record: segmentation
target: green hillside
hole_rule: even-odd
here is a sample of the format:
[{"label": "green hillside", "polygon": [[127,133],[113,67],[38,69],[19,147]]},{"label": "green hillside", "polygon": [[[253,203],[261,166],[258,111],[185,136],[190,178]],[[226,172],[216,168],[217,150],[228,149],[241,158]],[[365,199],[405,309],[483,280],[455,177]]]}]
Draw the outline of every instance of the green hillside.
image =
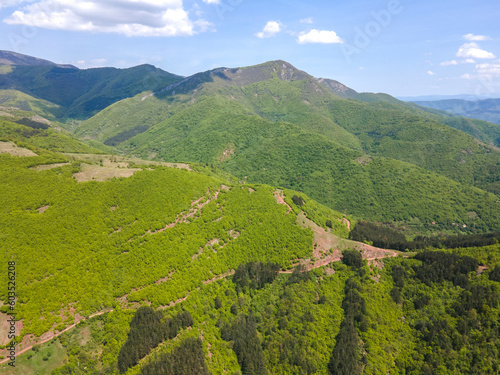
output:
[{"label": "green hillside", "polygon": [[181,77],[165,72],[150,65],[143,65],[127,69],[104,68],[80,69],[73,67],[66,67],[39,65],[8,65],[0,75],[0,90],[17,90],[36,98],[45,100],[63,108],[63,112],[57,111],[58,119],[85,119],[117,101],[125,98],[134,96],[141,92],[148,90],[158,90],[181,79]]},{"label": "green hillside", "polygon": [[63,111],[61,107],[45,100],[37,99],[31,96],[15,90],[0,90],[0,107],[14,107],[21,110],[34,112],[36,114],[52,121],[57,121],[57,117],[61,115]]},{"label": "green hillside", "polygon": [[[496,194],[500,193],[500,152],[468,134],[475,124],[428,113],[383,94],[348,94],[364,100],[345,99],[332,89],[333,81],[318,80],[282,61],[276,61],[252,67],[233,69],[219,69],[189,77],[155,94],[147,93],[116,103],[80,125],[75,132],[81,137],[90,137],[117,147],[129,154],[157,160],[211,163],[243,179],[247,176],[248,181],[278,185],[301,190],[330,207],[373,220],[394,221],[417,221],[421,227],[435,221],[444,227],[458,221],[481,230],[496,228],[497,199],[471,186]],[[481,210],[489,224],[477,226],[478,222],[469,218]],[[363,164],[353,162],[363,155],[376,162]]]},{"label": "green hillside", "polygon": [[[190,161],[212,164],[248,182],[270,184],[302,191],[331,208],[370,220],[412,222],[415,230],[429,230],[448,227],[453,223],[459,222],[478,230],[490,230],[498,227],[498,199],[493,195],[475,188],[463,186],[445,177],[404,162],[381,157],[370,157],[340,145],[323,136],[302,130],[299,126],[286,123],[273,123],[255,115],[249,115],[246,107],[232,100],[219,97],[207,97],[200,99],[147,131],[121,144],[123,150],[140,157],[181,162]],[[480,221],[470,212],[475,212],[480,216]]]},{"label": "green hillside", "polygon": [[[0,289],[0,373],[8,375],[59,375],[262,374],[495,374],[499,372],[500,245],[494,241],[489,246],[404,252],[378,248],[348,239],[359,223],[365,234],[377,225],[358,222],[361,218],[391,223],[409,235],[440,232],[440,241],[446,232],[486,232],[500,228],[500,200],[496,195],[432,171],[443,166],[424,159],[425,167],[384,156],[385,149],[406,158],[417,157],[407,149],[422,147],[434,137],[420,138],[422,132],[433,131],[443,139],[428,152],[446,161],[472,138],[431,119],[417,116],[410,107],[398,110],[395,103],[377,101],[370,103],[341,99],[318,86],[318,97],[314,81],[301,81],[304,73],[267,66],[231,72],[240,89],[225,85],[221,76],[201,75],[195,79],[208,87],[206,92],[186,80],[156,96],[146,92],[113,104],[78,128],[80,138],[93,137],[93,148],[34,112],[7,107],[0,114],[0,261],[15,271],[0,273],[3,286],[14,282],[16,298],[9,298],[8,288]],[[15,367],[9,366],[8,314],[13,305],[19,334]],[[466,163],[487,167],[492,149],[477,143]],[[308,120],[300,113],[315,105],[321,114]],[[109,152],[115,144],[126,154],[159,161],[129,158]],[[387,243],[396,232],[383,228],[381,241]],[[352,116],[342,113],[342,108],[352,110]]]},{"label": "green hillside", "polygon": [[[66,162],[68,157],[20,142],[18,147],[27,147],[39,155],[21,157],[0,153],[2,201],[0,211],[1,238],[4,262],[14,260],[23,279],[18,288],[18,318],[24,320],[23,334],[34,333],[38,335],[49,330],[55,322],[61,328],[73,321],[69,308],[84,315],[116,306],[117,299],[127,294],[129,302],[147,300],[157,307],[183,297],[205,281],[234,269],[242,262],[261,260],[275,261],[287,268],[297,259],[309,257],[312,249],[312,233],[296,224],[296,214],[277,203],[272,187],[264,185],[224,185],[225,181],[197,172],[151,165],[137,169],[129,179],[119,178],[104,182],[76,182],[72,176],[85,168],[81,162],[54,165],[52,169],[36,170],[35,165]],[[330,210],[326,213],[335,221],[343,216]],[[59,293],[61,285],[66,285],[64,293]],[[154,283],[167,276],[163,283]]]}]

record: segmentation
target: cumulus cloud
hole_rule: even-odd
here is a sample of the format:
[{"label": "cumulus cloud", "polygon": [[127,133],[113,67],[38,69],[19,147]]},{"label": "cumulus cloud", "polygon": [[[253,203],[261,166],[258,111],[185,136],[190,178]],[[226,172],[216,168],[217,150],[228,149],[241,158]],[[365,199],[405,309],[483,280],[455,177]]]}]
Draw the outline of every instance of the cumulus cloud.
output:
[{"label": "cumulus cloud", "polygon": [[259,38],[267,38],[272,37],[279,33],[281,30],[281,25],[279,22],[275,21],[268,21],[262,31],[257,33],[256,36]]},{"label": "cumulus cloud", "polygon": [[301,18],[300,23],[308,24],[312,24],[313,22],[313,18],[311,17],[307,17],[309,18],[302,19]]},{"label": "cumulus cloud", "polygon": [[457,58],[458,57],[477,59],[491,59],[496,57],[493,53],[481,49],[476,43],[472,42],[470,43],[466,43],[461,46],[456,54]]},{"label": "cumulus cloud", "polygon": [[471,33],[470,33],[463,36],[464,39],[470,41],[480,41],[491,40],[491,38],[487,36],[481,35],[475,35]]},{"label": "cumulus cloud", "polygon": [[458,62],[455,60],[451,60],[453,61],[445,61],[440,63],[441,66],[445,66],[458,65]]},{"label": "cumulus cloud", "polygon": [[298,39],[298,43],[301,44],[317,43],[320,44],[329,44],[344,43],[344,41],[333,31],[312,29],[308,32],[303,32],[299,35]]},{"label": "cumulus cloud", "polygon": [[204,3],[211,4],[220,4],[221,2],[221,0],[203,0]]},{"label": "cumulus cloud", "polygon": [[472,79],[471,75],[467,73],[460,76],[462,77],[460,78],[465,79]]},{"label": "cumulus cloud", "polygon": [[476,72],[478,73],[481,78],[487,78],[500,77],[500,64],[498,63],[483,63],[481,64],[477,64],[475,68],[476,68]]},{"label": "cumulus cloud", "polygon": [[436,73],[432,71],[429,70],[428,72],[427,70],[427,74],[431,76],[437,75],[436,74]]},{"label": "cumulus cloud", "polygon": [[188,36],[212,29],[213,25],[202,19],[195,21],[191,20],[188,13],[184,10],[182,0],[115,0],[111,1],[91,0],[37,0],[33,3],[25,6],[8,17],[3,21],[9,24],[20,24],[50,29],[76,31],[84,31],[100,33],[116,33],[128,36],[161,36],[165,37],[178,36]]}]

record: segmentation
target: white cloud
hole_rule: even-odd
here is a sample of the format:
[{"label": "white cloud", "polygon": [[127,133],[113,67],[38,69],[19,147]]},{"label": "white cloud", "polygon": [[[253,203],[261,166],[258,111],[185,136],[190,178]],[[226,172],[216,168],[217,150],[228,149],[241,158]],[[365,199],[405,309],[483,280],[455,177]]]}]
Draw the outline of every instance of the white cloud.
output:
[{"label": "white cloud", "polygon": [[313,18],[311,17],[307,17],[309,18],[302,19],[301,18],[300,23],[308,24],[312,24],[313,22]]},{"label": "white cloud", "polygon": [[81,31],[100,33],[113,33],[122,34],[130,37],[135,36],[160,36],[164,37],[179,36],[188,36],[212,29],[213,25],[202,19],[195,21],[191,20],[188,13],[184,10],[182,0],[115,0],[111,1],[93,0],[37,0],[33,4],[29,4],[18,10],[4,20],[7,24],[18,24],[58,30]]},{"label": "white cloud", "polygon": [[427,70],[427,74],[431,76],[437,75],[436,74],[436,73],[432,71],[429,70],[428,72]]},{"label": "white cloud", "polygon": [[451,60],[453,61],[445,61],[440,63],[441,66],[445,66],[458,65],[458,62],[455,60]]},{"label": "white cloud", "polygon": [[488,63],[483,63],[481,64],[477,64],[475,68],[476,68],[476,72],[478,73],[480,78],[487,78],[500,77],[500,64]]},{"label": "white cloud", "polygon": [[464,35],[463,38],[469,41],[480,41],[491,40],[491,38],[487,36],[481,35],[475,35],[471,33]]},{"label": "white cloud", "polygon": [[472,79],[471,75],[467,73],[460,76],[462,77],[459,78],[466,79]]},{"label": "white cloud", "polygon": [[0,3],[0,9],[10,7],[17,6],[23,3],[35,1],[33,0],[2,0]]},{"label": "white cloud", "polygon": [[85,60],[81,60],[74,62],[73,63],[73,64],[82,69],[87,68],[104,67],[108,61],[107,59],[103,58],[101,59],[95,59],[87,61]]},{"label": "white cloud", "polygon": [[281,30],[281,26],[279,22],[275,21],[268,21],[263,30],[263,31],[257,33],[256,36],[259,38],[267,38],[272,37],[279,33]]},{"label": "white cloud", "polygon": [[204,3],[211,4],[220,4],[221,2],[221,0],[203,0]]},{"label": "white cloud", "polygon": [[456,54],[457,57],[469,58],[482,59],[491,59],[496,57],[493,53],[480,49],[478,45],[476,43],[472,42],[470,43],[466,43],[461,46]]},{"label": "white cloud", "polygon": [[460,62],[468,64],[473,64],[477,62],[473,59],[466,59]]},{"label": "white cloud", "polygon": [[322,44],[326,44],[345,43],[334,31],[321,30],[313,29],[308,32],[303,32],[299,35],[298,39],[298,43],[301,44],[317,43]]}]

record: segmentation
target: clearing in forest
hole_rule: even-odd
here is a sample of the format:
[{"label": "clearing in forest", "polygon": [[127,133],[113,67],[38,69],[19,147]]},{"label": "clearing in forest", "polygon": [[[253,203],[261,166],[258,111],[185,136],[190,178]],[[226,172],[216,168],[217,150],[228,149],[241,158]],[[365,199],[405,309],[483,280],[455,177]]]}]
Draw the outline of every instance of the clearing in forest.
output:
[{"label": "clearing in forest", "polygon": [[141,169],[135,168],[123,168],[103,167],[90,165],[86,164],[82,164],[80,172],[74,174],[73,176],[78,182],[93,181],[105,181],[110,179],[123,177],[127,178],[132,176],[136,172]]},{"label": "clearing in forest", "polygon": [[13,156],[22,157],[37,156],[37,154],[30,150],[25,148],[19,147],[16,144],[12,142],[6,142],[0,141],[0,153],[7,153]]},{"label": "clearing in forest", "polygon": [[314,237],[313,240],[313,256],[316,260],[315,264],[311,264],[308,268],[315,268],[323,266],[333,262],[340,261],[343,251],[347,249],[353,249],[361,251],[363,255],[363,259],[372,260],[381,258],[398,256],[400,252],[393,250],[389,250],[375,247],[363,243],[342,238],[326,230],[307,218],[303,211],[297,217],[297,222],[303,227],[312,229]]}]

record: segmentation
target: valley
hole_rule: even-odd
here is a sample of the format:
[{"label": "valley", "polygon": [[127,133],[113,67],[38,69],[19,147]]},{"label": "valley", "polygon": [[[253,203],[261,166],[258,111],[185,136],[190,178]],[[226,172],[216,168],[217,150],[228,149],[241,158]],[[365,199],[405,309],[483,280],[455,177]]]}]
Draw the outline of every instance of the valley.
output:
[{"label": "valley", "polygon": [[[495,373],[499,370],[500,256],[500,158],[496,124],[428,110],[383,94],[359,93],[337,81],[316,78],[280,60],[248,67],[220,68],[184,77],[147,65],[126,69],[105,68],[81,69],[4,51],[0,55],[0,252],[3,264],[15,264],[16,367],[9,366],[9,340],[5,336],[11,303],[6,287],[0,290],[0,372],[7,374],[160,374],[164,368],[179,374],[350,374]],[[8,285],[9,275],[1,273],[2,285]]]}]

